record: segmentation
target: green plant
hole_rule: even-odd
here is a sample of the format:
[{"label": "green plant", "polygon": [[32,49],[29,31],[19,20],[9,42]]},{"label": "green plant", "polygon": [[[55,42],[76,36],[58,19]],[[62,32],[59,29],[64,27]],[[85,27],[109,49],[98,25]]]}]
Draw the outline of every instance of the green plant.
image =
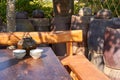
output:
[{"label": "green plant", "polygon": [[[36,0],[16,0],[16,5],[15,3],[16,9],[16,11],[24,11],[28,12],[29,17],[33,16],[32,15],[32,11],[36,9],[39,9],[44,11],[45,17],[50,18],[51,17],[51,13],[53,9],[52,2],[48,1]],[[6,22],[6,12],[7,0],[0,0],[0,17],[4,20],[2,21]]]},{"label": "green plant", "polygon": [[6,0],[1,0],[0,3],[0,16],[2,19],[4,23],[6,20]]},{"label": "green plant", "polygon": [[[116,17],[120,16],[120,0],[78,0],[78,2],[75,2],[74,5],[74,14],[78,14],[79,9],[83,7],[90,7],[92,9],[93,13],[95,13],[99,10],[102,9],[107,9],[111,10],[114,16]],[[43,10],[45,14],[45,17],[50,18],[51,16],[52,18],[51,13],[53,10],[53,6],[51,1],[47,0],[16,0],[16,5],[15,3],[16,9],[16,11],[27,11],[30,18],[32,16],[32,12],[33,10],[38,9]],[[3,20],[5,23],[6,19],[6,9],[7,3],[6,1],[8,0],[0,0],[0,16]]]},{"label": "green plant", "polygon": [[[50,14],[52,10],[52,4],[51,6],[52,2],[45,2],[41,0],[17,0],[16,3],[16,11],[27,11],[29,16],[31,17],[32,15],[32,11],[36,9],[39,9],[44,11],[45,15],[45,17],[51,17]],[[22,6],[23,5],[25,6]]]},{"label": "green plant", "polygon": [[51,14],[53,10],[53,7],[52,2],[46,1],[47,2],[43,2],[42,5],[41,9],[44,11],[45,15],[47,18],[51,18],[52,17]]},{"label": "green plant", "polygon": [[117,17],[120,16],[120,0],[78,0],[78,2],[76,2],[74,7],[76,8],[74,10],[75,14],[78,13],[79,9],[83,7],[90,7],[92,9],[93,13],[95,13],[100,10],[103,9],[108,9],[112,11],[113,15],[113,16]]}]

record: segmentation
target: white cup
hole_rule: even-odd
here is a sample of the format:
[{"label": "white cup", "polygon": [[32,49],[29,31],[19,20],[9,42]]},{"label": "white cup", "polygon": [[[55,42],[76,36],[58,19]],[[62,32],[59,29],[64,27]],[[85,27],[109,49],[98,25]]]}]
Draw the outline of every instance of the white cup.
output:
[{"label": "white cup", "polygon": [[30,55],[31,55],[33,59],[37,59],[40,58],[41,54],[43,51],[43,49],[34,49],[30,50]]},{"label": "white cup", "polygon": [[15,49],[17,50],[13,50],[13,54],[15,58],[20,59],[22,59],[26,54],[26,50],[22,49]]}]

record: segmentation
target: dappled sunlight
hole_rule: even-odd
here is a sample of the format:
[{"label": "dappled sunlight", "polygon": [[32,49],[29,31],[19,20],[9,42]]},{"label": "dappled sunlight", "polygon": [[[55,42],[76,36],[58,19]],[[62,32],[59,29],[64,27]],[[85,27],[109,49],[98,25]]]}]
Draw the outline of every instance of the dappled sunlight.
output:
[{"label": "dappled sunlight", "polygon": [[53,0],[53,4],[55,15],[60,15],[64,17],[65,16],[71,15],[73,12],[73,8],[74,2],[73,4],[72,0],[60,0],[56,1],[58,0]]},{"label": "dappled sunlight", "polygon": [[61,4],[59,2],[56,7],[57,7],[58,14],[59,13],[61,13],[61,9],[60,8]]},{"label": "dappled sunlight", "polygon": [[107,28],[105,34],[104,50],[104,56],[106,65],[113,68],[120,68],[120,63],[119,65],[120,59],[120,53],[119,55],[120,51],[120,29]]},{"label": "dappled sunlight", "polygon": [[0,44],[4,44],[7,45],[9,41],[11,44],[15,44],[20,40],[25,37],[29,36],[33,38],[38,44],[43,43],[56,43],[60,42],[60,43],[72,41],[81,42],[83,40],[82,37],[82,31],[80,30],[75,30],[71,31],[62,31],[48,32],[15,32],[9,33],[1,32],[0,35],[0,41],[1,43]]}]

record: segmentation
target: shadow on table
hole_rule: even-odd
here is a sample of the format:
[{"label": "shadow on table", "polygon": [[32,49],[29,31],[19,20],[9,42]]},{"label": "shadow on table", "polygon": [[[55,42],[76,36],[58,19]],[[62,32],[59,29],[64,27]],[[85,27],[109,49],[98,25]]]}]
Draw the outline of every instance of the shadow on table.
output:
[{"label": "shadow on table", "polygon": [[5,60],[7,61],[0,62],[0,71],[4,70],[5,69],[14,65],[18,63],[20,60],[15,59],[11,59],[9,60]]}]

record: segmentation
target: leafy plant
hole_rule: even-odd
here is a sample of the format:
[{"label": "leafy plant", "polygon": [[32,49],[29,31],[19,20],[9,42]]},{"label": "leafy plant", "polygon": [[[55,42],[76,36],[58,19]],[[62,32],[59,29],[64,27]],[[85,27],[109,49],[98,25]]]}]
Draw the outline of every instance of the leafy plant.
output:
[{"label": "leafy plant", "polygon": [[[120,0],[78,0],[78,2],[75,2],[74,5],[74,14],[77,14],[80,8],[85,7],[90,7],[92,9],[93,13],[94,13],[101,9],[110,9],[112,11],[113,15],[117,17],[120,16]],[[53,10],[53,6],[51,1],[47,0],[16,0],[16,5],[15,3],[16,9],[16,11],[24,11],[28,12],[29,17],[33,16],[32,15],[32,11],[36,9],[39,9],[44,11],[45,17],[50,18],[51,16],[52,18],[51,13]],[[7,0],[0,0],[0,16],[3,20],[5,23],[6,19],[6,12]]]},{"label": "leafy plant", "polygon": [[[33,16],[32,15],[33,10],[38,9],[43,10],[45,15],[45,17],[50,18],[51,17],[51,13],[53,9],[52,2],[48,1],[36,0],[16,0],[16,5],[15,3],[16,9],[16,11],[24,11],[28,12],[29,17]],[[6,21],[6,11],[7,1],[5,0],[0,0],[0,16],[4,21],[5,23]]]},{"label": "leafy plant", "polygon": [[2,19],[4,23],[6,20],[6,0],[1,0],[0,3],[0,16]]},{"label": "leafy plant", "polygon": [[[44,11],[45,17],[51,17],[50,14],[52,10],[52,4],[51,6],[52,2],[45,2],[41,0],[17,0],[16,3],[16,11],[27,11],[30,17],[32,16],[32,11],[36,9],[39,9]],[[22,6],[23,5],[25,6]]]},{"label": "leafy plant", "polygon": [[95,13],[100,10],[103,9],[108,9],[112,11],[113,15],[113,16],[118,17],[120,16],[120,0],[78,0],[78,2],[76,2],[74,7],[76,8],[74,9],[75,11],[73,12],[78,13],[79,9],[83,7],[90,7],[92,9],[93,13]]}]

